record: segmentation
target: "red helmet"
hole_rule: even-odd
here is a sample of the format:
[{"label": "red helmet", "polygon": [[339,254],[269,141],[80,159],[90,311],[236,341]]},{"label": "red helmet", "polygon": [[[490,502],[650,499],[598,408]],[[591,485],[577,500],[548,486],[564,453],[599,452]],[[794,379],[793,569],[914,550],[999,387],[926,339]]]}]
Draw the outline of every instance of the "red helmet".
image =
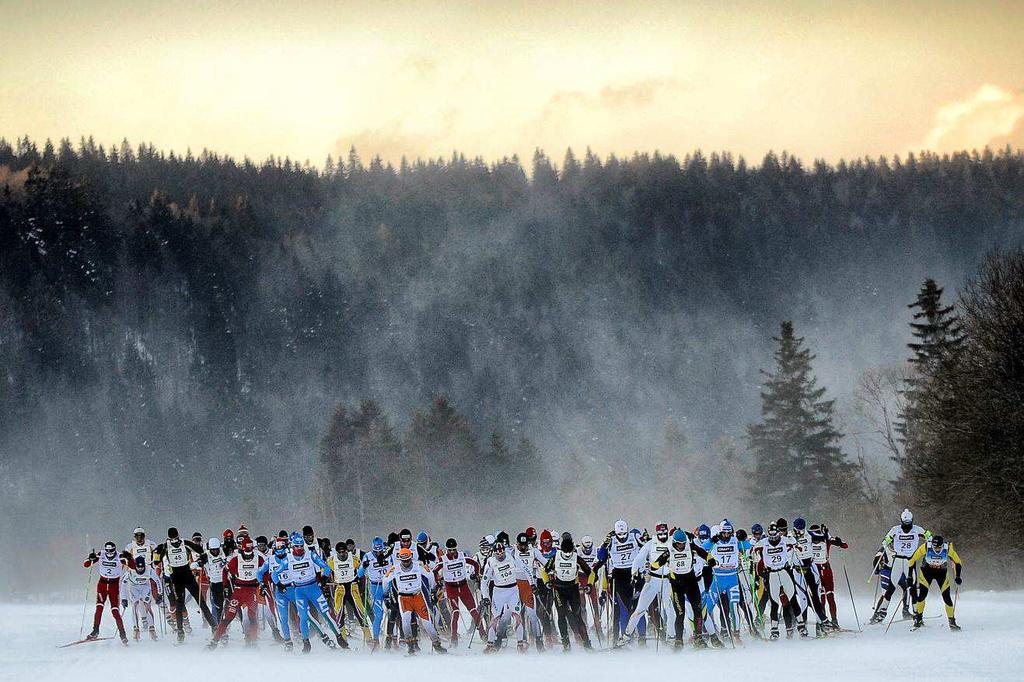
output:
[{"label": "red helmet", "polygon": [[253,542],[251,538],[247,535],[242,537],[238,544],[240,551],[246,553],[251,553],[253,550]]},{"label": "red helmet", "polygon": [[225,538],[233,538],[234,534],[233,530],[229,528],[224,530],[223,533],[222,537]]},{"label": "red helmet", "polygon": [[535,528],[531,526],[526,529],[525,531],[528,541],[532,542],[532,541],[536,540],[537,536],[537,532]]},{"label": "red helmet", "polygon": [[553,546],[553,537],[550,531],[544,528],[540,535],[540,546],[542,551],[547,552],[551,550]]}]

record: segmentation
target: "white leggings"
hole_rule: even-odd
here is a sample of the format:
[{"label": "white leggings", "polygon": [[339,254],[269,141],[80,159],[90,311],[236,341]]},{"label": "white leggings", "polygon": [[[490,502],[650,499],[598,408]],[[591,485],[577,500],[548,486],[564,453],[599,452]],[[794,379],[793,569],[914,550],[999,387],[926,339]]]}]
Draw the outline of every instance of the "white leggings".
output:
[{"label": "white leggings", "polygon": [[526,641],[526,634],[520,612],[521,606],[518,585],[514,584],[506,587],[494,586],[491,598],[491,623],[488,632],[488,643],[495,643],[499,632],[503,632],[507,625],[510,618],[514,619],[517,639],[521,641]]}]

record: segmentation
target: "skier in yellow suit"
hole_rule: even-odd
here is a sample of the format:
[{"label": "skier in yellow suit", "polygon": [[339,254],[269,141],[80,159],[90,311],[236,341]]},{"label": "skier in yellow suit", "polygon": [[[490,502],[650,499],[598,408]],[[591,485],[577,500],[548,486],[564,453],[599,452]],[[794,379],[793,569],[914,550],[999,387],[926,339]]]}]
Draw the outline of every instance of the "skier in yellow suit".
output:
[{"label": "skier in yellow suit", "polygon": [[368,628],[368,624],[358,584],[357,573],[360,564],[353,552],[349,551],[346,543],[338,542],[328,562],[332,570],[335,584],[334,599],[334,608],[337,615],[339,628],[346,629],[346,612],[351,612],[362,629],[365,642],[369,642],[371,638]]},{"label": "skier in yellow suit", "polygon": [[957,586],[961,584],[962,562],[952,544],[945,542],[941,535],[933,535],[929,542],[921,544],[910,558],[909,567],[920,566],[917,572],[918,590],[913,629],[919,629],[923,624],[923,614],[930,583],[934,581],[940,585],[941,593],[944,602],[950,630],[959,631],[960,627],[955,620],[954,606],[950,591],[950,573],[948,569],[950,561],[954,565],[953,580]]}]

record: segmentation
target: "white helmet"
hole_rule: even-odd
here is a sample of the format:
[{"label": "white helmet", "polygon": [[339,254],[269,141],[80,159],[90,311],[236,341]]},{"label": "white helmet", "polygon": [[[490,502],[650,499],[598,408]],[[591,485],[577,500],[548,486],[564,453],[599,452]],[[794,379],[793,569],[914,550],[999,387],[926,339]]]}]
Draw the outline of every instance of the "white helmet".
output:
[{"label": "white helmet", "polygon": [[592,536],[588,535],[584,535],[581,539],[581,546],[587,547],[592,545],[594,540]]},{"label": "white helmet", "polygon": [[145,530],[140,526],[141,527],[136,527],[133,532],[133,535],[145,535]]},{"label": "white helmet", "polygon": [[615,522],[614,527],[614,531],[617,536],[625,536],[628,532],[628,526],[624,519],[620,519]]},{"label": "white helmet", "polygon": [[218,538],[214,537],[208,540],[207,545],[207,549],[221,549],[221,542]]},{"label": "white helmet", "polygon": [[904,509],[900,517],[903,524],[911,524],[913,521],[913,516],[909,509]]}]

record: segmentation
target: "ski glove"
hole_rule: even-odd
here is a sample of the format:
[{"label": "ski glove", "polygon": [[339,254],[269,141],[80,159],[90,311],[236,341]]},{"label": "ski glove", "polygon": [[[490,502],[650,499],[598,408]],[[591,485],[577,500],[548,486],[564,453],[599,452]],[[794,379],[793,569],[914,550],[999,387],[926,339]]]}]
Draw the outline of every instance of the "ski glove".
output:
[{"label": "ski glove", "polygon": [[163,599],[162,595],[158,594],[157,596],[156,594],[156,603],[158,606],[162,606]]},{"label": "ski glove", "polygon": [[960,576],[956,576],[954,580],[955,584],[957,585],[961,585],[962,583],[962,579]]},{"label": "ski glove", "polygon": [[490,599],[486,597],[481,600],[481,607],[485,609],[489,608],[491,603]]},{"label": "ski glove", "polygon": [[599,597],[599,606],[603,609],[607,601],[607,593],[604,591],[602,591]]},{"label": "ski glove", "polygon": [[121,607],[124,609],[126,609],[128,605],[128,603],[127,599],[122,599],[121,602]]},{"label": "ski glove", "polygon": [[88,559],[90,562],[95,563],[98,561],[98,555],[93,551],[88,555]]},{"label": "ski glove", "polygon": [[718,561],[713,557],[709,556],[706,562],[708,566],[713,568],[714,567],[718,565]]}]

